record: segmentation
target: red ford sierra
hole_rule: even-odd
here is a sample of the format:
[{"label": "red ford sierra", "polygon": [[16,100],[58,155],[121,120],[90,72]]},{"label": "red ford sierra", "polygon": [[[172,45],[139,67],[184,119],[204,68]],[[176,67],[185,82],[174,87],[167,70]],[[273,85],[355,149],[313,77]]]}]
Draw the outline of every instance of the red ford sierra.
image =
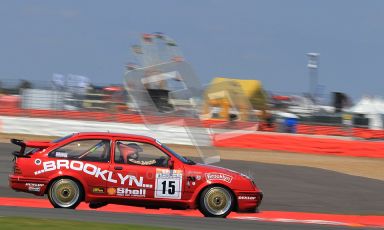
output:
[{"label": "red ford sierra", "polygon": [[15,190],[31,193],[41,196],[47,194],[52,205],[56,208],[75,208],[83,201],[87,202],[93,209],[109,204],[120,204],[138,206],[149,208],[199,209],[205,217],[226,217],[231,211],[244,212],[255,212],[260,204],[263,196],[262,192],[250,178],[245,175],[223,168],[196,163],[189,159],[178,154],[165,145],[150,137],[126,134],[106,133],[76,133],[50,142],[38,141],[26,141],[11,139],[12,143],[20,146],[20,151],[15,151],[13,172],[9,177],[10,187]]}]

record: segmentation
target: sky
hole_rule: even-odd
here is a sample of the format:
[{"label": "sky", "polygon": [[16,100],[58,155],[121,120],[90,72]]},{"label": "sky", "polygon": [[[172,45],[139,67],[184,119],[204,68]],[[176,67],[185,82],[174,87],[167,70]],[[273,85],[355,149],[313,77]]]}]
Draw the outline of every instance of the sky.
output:
[{"label": "sky", "polygon": [[0,80],[11,79],[22,79],[45,82],[50,81],[53,73],[86,75],[95,83],[122,83],[125,64],[132,61],[131,46],[137,43],[141,33],[162,32],[175,39],[181,48],[186,60],[191,64],[202,82],[207,84],[212,78],[220,76],[224,77],[260,80],[266,90],[284,93],[300,93],[309,91],[309,78],[306,53],[311,52],[320,53],[319,66],[319,84],[325,87],[324,93],[336,91],[344,92],[356,99],[364,95],[384,96],[384,57],[384,1],[378,0],[263,0],[196,0],[192,1],[174,0],[148,1],[150,0],[73,1],[1,0],[0,8]]}]

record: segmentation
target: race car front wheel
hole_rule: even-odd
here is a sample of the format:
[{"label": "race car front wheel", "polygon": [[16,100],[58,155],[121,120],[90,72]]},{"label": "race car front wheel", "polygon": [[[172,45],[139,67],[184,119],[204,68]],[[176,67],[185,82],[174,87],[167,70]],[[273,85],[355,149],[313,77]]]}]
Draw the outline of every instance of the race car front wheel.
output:
[{"label": "race car front wheel", "polygon": [[204,189],[200,197],[199,209],[205,217],[220,217],[225,218],[232,211],[234,204],[234,199],[232,193],[226,188],[219,186],[212,186]]},{"label": "race car front wheel", "polygon": [[67,178],[62,178],[53,182],[49,188],[48,195],[48,197],[52,205],[56,208],[62,208],[73,209],[77,207],[80,203],[82,201],[83,195],[84,193],[81,185],[77,182],[71,179]]}]

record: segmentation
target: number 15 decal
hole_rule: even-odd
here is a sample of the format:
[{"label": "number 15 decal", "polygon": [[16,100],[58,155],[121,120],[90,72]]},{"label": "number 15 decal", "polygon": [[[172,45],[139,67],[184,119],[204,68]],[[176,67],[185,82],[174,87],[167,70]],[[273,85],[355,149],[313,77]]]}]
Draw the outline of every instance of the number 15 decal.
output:
[{"label": "number 15 decal", "polygon": [[[170,181],[165,181],[165,179],[162,183],[163,191],[162,189],[162,194],[167,194],[167,193],[171,195],[175,194],[175,181]],[[168,186],[168,189],[167,191],[167,185]],[[168,182],[168,185],[167,184],[167,182]]]},{"label": "number 15 decal", "polygon": [[182,185],[182,172],[179,170],[167,170],[157,169],[156,173],[155,194],[155,198],[181,199]]}]

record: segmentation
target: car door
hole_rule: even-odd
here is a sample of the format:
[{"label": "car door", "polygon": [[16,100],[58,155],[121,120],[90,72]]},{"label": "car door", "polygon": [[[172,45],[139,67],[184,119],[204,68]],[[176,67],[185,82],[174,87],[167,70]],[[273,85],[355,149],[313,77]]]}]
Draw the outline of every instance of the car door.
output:
[{"label": "car door", "polygon": [[87,185],[84,188],[88,194],[103,194],[106,192],[107,180],[111,177],[109,169],[110,167],[111,143],[111,139],[102,139],[89,138],[85,139],[78,139],[63,145],[50,152],[48,155],[50,161],[43,164],[46,165],[46,169],[53,170],[59,170],[62,175],[72,176],[81,180]]},{"label": "car door", "polygon": [[181,199],[182,186],[182,172],[179,170],[172,170],[172,175],[170,175],[170,170],[168,166],[168,162],[172,157],[172,156],[163,151],[153,143],[144,142],[121,139],[117,139],[114,143],[114,149],[112,167],[113,175],[116,181],[108,181],[107,183],[109,196],[122,197],[130,199]]}]

